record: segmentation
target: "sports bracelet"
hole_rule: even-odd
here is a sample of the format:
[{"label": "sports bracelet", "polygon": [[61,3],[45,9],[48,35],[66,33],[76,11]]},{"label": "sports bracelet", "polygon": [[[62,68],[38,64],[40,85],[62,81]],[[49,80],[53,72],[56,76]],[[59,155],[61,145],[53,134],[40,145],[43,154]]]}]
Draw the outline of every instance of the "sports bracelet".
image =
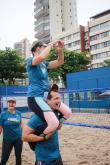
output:
[{"label": "sports bracelet", "polygon": [[45,141],[46,139],[46,134],[43,133],[39,135],[44,138]]},{"label": "sports bracelet", "polygon": [[51,46],[51,48],[53,48],[53,44],[51,43],[47,44]]}]

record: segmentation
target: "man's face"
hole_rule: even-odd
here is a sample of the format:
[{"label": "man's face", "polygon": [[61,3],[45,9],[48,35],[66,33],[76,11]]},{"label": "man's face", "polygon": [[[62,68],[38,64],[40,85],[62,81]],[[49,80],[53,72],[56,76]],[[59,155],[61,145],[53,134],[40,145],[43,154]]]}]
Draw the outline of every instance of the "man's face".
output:
[{"label": "man's face", "polygon": [[47,101],[49,105],[52,109],[59,109],[61,102],[61,98],[59,93],[57,92],[52,91],[51,94],[52,98],[51,99]]}]

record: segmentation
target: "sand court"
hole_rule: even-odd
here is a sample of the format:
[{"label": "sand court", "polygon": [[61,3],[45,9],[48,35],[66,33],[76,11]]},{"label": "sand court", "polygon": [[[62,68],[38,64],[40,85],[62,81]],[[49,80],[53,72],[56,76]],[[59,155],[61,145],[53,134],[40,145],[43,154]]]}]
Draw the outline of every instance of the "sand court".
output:
[{"label": "sand court", "polygon": [[[64,163],[64,165],[110,165],[110,129],[106,129],[94,128],[78,126],[67,125],[63,125],[62,129],[59,131],[60,147],[61,152]],[[92,124],[105,125],[109,125],[110,127],[110,115],[102,114],[73,114],[69,120],[71,122],[83,122]],[[22,155],[22,164],[25,165],[34,165],[34,155],[33,151],[31,151],[27,143],[24,143],[24,145]],[[7,165],[14,165],[15,161],[14,152],[12,152],[8,161]],[[1,139],[0,141],[0,155],[1,153]]]}]

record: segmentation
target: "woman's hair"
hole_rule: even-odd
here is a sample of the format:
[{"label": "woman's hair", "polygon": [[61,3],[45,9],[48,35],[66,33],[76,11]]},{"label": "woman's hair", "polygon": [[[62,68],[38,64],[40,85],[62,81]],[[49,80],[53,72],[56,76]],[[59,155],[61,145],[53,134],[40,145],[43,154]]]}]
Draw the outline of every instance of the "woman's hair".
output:
[{"label": "woman's hair", "polygon": [[42,46],[46,47],[48,45],[40,41],[35,41],[32,43],[31,50],[32,53],[35,52],[37,47],[42,47]]},{"label": "woman's hair", "polygon": [[50,100],[52,98],[51,94],[52,90],[54,92],[58,92],[59,89],[57,84],[53,84],[48,93],[47,99]]}]

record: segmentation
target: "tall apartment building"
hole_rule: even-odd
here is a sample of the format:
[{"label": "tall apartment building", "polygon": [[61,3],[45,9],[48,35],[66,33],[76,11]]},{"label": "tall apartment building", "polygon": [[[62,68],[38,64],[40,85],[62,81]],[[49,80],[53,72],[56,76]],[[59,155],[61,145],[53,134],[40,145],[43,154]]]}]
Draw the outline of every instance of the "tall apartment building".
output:
[{"label": "tall apartment building", "polygon": [[89,22],[88,23],[89,37],[90,53],[92,61],[92,67],[94,68],[99,67],[103,65],[104,60],[110,59],[110,9],[108,10],[107,10],[96,15],[91,17]]},{"label": "tall apartment building", "polygon": [[30,45],[31,47],[29,40],[25,38],[26,39],[21,40],[23,41],[17,42],[14,44],[14,49],[16,49],[24,58],[28,58],[28,57],[30,54]]},{"label": "tall apartment building", "polygon": [[35,14],[34,16],[35,20],[35,38],[36,38],[46,43],[48,43],[50,40],[50,25],[49,10],[49,1],[47,0],[35,0],[34,4],[35,8],[34,10]]},{"label": "tall apartment building", "polygon": [[56,34],[60,34],[65,31],[68,31],[69,30],[77,27],[77,9],[76,0],[49,0],[49,5],[50,21],[50,29],[51,41],[52,39],[53,41],[56,36]]},{"label": "tall apartment building", "polygon": [[38,39],[47,43],[51,40],[55,40],[54,39],[56,36],[56,34],[59,34],[63,32],[76,27],[77,25],[77,15],[76,0],[35,0],[34,4],[35,8],[34,10],[35,14],[34,16],[35,18],[35,38],[39,38]]}]

